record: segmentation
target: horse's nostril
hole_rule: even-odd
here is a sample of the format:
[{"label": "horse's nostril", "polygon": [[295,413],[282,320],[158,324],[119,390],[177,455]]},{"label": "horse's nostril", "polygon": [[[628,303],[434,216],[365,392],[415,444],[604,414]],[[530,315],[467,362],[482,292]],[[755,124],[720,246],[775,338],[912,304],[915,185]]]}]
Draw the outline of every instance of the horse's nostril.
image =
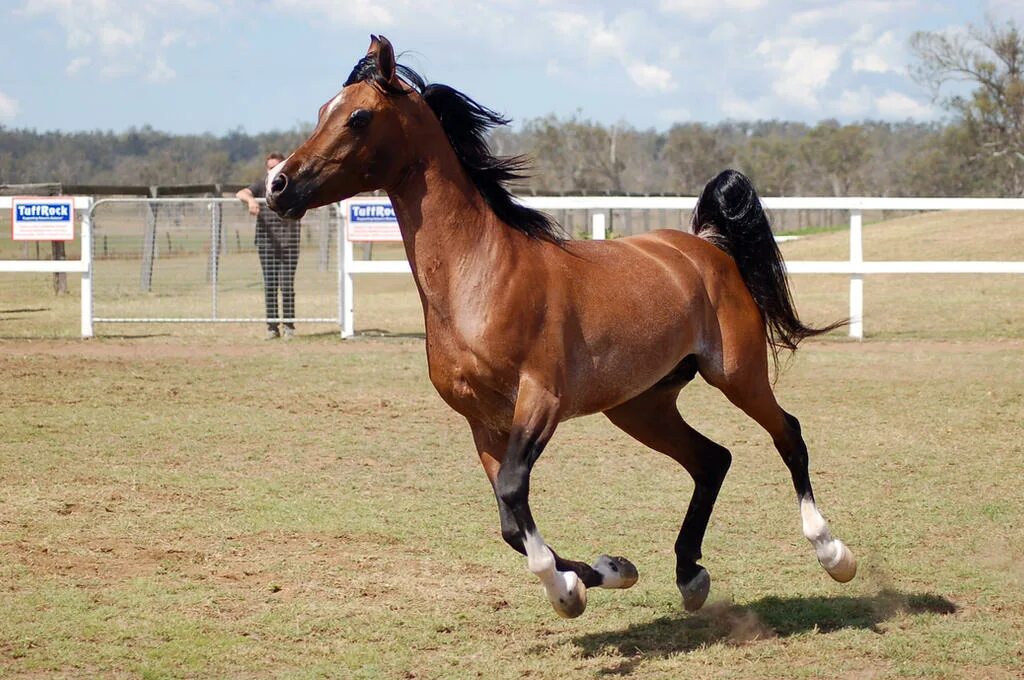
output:
[{"label": "horse's nostril", "polygon": [[284,191],[288,184],[288,177],[282,173],[278,173],[273,179],[271,183],[271,191],[274,193],[280,193]]}]

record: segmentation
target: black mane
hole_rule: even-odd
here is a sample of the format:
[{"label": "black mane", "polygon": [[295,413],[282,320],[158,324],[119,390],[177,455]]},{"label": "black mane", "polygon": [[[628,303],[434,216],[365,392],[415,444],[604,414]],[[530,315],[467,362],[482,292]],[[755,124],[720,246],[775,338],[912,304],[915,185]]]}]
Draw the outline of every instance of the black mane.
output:
[{"label": "black mane", "polygon": [[[449,86],[441,84],[427,84],[419,74],[404,65],[397,65],[397,72],[425,101],[437,117],[458,159],[476,188],[500,220],[509,226],[531,237],[559,243],[565,239],[560,227],[547,215],[517,202],[508,187],[509,183],[524,180],[528,175],[529,161],[525,156],[499,157],[491,152],[486,139],[487,132],[495,127],[508,124],[509,120]],[[366,56],[358,62],[345,82],[345,86],[360,82],[368,82],[391,95],[406,95],[411,91],[402,89],[383,79],[373,58]]]}]

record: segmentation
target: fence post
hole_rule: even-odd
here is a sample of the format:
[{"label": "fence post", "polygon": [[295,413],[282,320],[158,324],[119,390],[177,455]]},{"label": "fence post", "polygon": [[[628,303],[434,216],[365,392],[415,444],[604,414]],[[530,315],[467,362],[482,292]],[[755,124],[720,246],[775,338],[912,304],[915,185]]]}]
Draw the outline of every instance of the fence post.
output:
[{"label": "fence post", "polygon": [[341,337],[346,338],[354,335],[354,294],[353,287],[354,283],[351,271],[351,264],[353,260],[353,246],[347,235],[348,215],[348,203],[343,201],[339,205],[339,287],[340,291],[339,300],[340,305],[339,314],[339,319],[341,323]]},{"label": "fence post", "polygon": [[[147,213],[146,227],[144,233],[142,259],[140,278],[140,290],[147,292],[152,292],[152,283],[154,260],[156,252],[156,239],[158,207],[156,203],[149,203]],[[156,198],[159,192],[156,187],[151,187],[151,197]]]},{"label": "fence post", "polygon": [[850,323],[849,336],[861,340],[864,336],[863,320],[864,308],[864,296],[862,267],[863,263],[862,218],[862,213],[860,209],[850,209],[850,260],[852,271],[850,279],[850,307],[849,311]]},{"label": "fence post", "polygon": [[93,318],[93,297],[92,274],[93,263],[92,230],[92,197],[87,199],[88,203],[87,208],[83,214],[81,229],[81,252],[80,256],[84,266],[81,282],[81,334],[83,338],[90,338],[94,336]]},{"label": "fence post", "polygon": [[599,211],[593,213],[591,220],[592,221],[591,232],[591,238],[594,240],[604,240],[606,236],[605,219],[605,213]]},{"label": "fence post", "polygon": [[211,205],[211,242],[209,272],[212,294],[212,318],[217,320],[218,310],[218,294],[219,262],[221,241],[222,219],[222,204],[215,200]]}]

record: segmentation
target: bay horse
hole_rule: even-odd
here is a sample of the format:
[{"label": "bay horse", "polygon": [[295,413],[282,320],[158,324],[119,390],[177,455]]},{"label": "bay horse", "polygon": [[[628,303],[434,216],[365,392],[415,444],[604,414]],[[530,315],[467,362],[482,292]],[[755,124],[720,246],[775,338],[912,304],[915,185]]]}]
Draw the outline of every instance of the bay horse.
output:
[{"label": "bay horse", "polygon": [[443,399],[468,421],[479,457],[496,497],[503,540],[527,558],[528,569],[538,576],[557,614],[575,618],[586,609],[586,588],[628,588],[638,580],[637,570],[626,558],[601,555],[593,565],[560,557],[542,538],[529,507],[530,472],[562,420],[600,412],[633,438],[681,463],[696,484],[675,544],[676,580],[686,611],[699,610],[710,591],[710,575],[698,562],[710,514],[732,459],[728,450],[691,428],[677,410],[677,395],[698,373],[768,432],[792,476],[805,535],[825,570],[840,583],[854,578],[857,561],[844,543],[833,537],[815,502],[808,471],[808,454],[797,419],[780,408],[773,393],[768,358],[832,327],[812,328],[802,323],[794,310],[783,263],[766,216],[751,182],[737,171],[724,171],[703,189],[693,217],[693,232],[665,230],[608,241],[568,241],[549,217],[516,202],[508,187],[525,169],[525,160],[491,155],[485,133],[509,121],[447,85],[431,84],[397,61],[387,38],[371,36],[371,45],[337,94],[320,107],[317,125],[307,140],[267,176],[267,204],[285,218],[298,219],[309,209],[382,188],[393,204],[424,311],[429,378]]}]

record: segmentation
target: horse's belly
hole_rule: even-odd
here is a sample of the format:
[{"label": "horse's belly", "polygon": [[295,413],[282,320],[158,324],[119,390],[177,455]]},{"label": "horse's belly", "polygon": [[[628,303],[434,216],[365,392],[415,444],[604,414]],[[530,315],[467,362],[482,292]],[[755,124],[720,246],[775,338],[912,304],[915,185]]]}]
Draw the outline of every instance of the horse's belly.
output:
[{"label": "horse's belly", "polygon": [[571,406],[572,416],[602,412],[619,405],[641,394],[672,373],[686,356],[700,351],[700,333],[697,321],[679,310],[673,313],[655,318],[637,315],[600,334],[571,356],[568,393],[575,395]]}]

